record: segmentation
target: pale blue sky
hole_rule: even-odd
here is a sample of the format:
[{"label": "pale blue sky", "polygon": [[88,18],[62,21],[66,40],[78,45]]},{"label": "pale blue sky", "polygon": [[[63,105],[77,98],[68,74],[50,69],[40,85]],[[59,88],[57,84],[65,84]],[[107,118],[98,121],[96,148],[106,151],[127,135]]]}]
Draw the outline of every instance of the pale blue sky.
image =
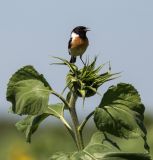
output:
[{"label": "pale blue sky", "polygon": [[[39,72],[43,73],[53,88],[59,92],[63,89],[65,75],[68,71],[65,67],[48,65],[52,62],[51,56],[58,56],[69,59],[69,56],[67,52],[67,45],[71,30],[76,26],[80,25],[84,25],[91,28],[91,32],[87,33],[90,41],[90,46],[85,54],[92,58],[96,55],[99,55],[98,64],[111,60],[112,71],[116,72],[123,71],[122,77],[117,80],[110,82],[104,87],[100,88],[100,92],[109,86],[118,82],[123,82],[132,83],[137,88],[141,95],[143,103],[147,106],[147,111],[153,111],[153,84],[153,6],[153,0],[96,0],[92,1],[86,0],[79,0],[75,1],[71,0],[19,0],[0,0],[0,53],[1,57],[0,62],[0,116],[7,114],[8,107],[10,104],[5,100],[6,85],[11,74],[21,67],[30,64],[34,66]],[[100,100],[94,99],[88,103],[93,104]],[[77,64],[82,65],[79,59]]]}]

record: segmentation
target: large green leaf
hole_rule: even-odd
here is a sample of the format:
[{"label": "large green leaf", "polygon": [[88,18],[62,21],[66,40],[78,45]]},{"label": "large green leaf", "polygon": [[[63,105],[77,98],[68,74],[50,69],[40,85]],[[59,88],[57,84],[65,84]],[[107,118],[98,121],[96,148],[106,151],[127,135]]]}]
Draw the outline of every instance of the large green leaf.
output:
[{"label": "large green leaf", "polygon": [[132,138],[140,136],[144,139],[145,143],[144,147],[148,150],[149,150],[149,146],[147,145],[146,138],[146,130],[144,125],[143,122],[144,114],[143,116],[144,110],[144,106],[141,102],[140,96],[139,95],[137,91],[132,85],[123,83],[121,83],[116,86],[111,86],[108,90],[104,95],[100,104],[98,108],[96,108],[94,116],[94,120],[97,127],[100,131],[106,132],[119,137],[128,138]]},{"label": "large green leaf", "polygon": [[102,143],[104,138],[102,133],[98,132],[92,136],[91,140],[87,146],[85,147],[83,151],[74,153],[71,158],[71,160],[150,160],[150,156],[149,158],[148,154],[138,153],[134,153],[118,152],[118,150],[109,144],[109,146],[106,142],[106,144]]},{"label": "large green leaf", "polygon": [[108,91],[105,93],[99,106],[101,108],[106,106],[110,106],[114,107],[114,105],[119,105],[119,104],[139,113],[142,115],[143,115],[145,108],[141,101],[140,95],[139,94],[137,90],[130,84],[122,83],[120,83],[116,85],[118,86],[113,86],[109,87]]},{"label": "large green leaf", "polygon": [[15,114],[16,113],[20,115],[25,114],[32,115],[36,115],[44,113],[48,105],[49,96],[50,92],[50,90],[49,88],[44,86],[44,85],[41,81],[37,80],[32,80],[32,79],[30,80],[24,80],[17,82],[14,86],[14,93],[15,99],[14,106],[13,110]]},{"label": "large green leaf", "polygon": [[51,156],[50,160],[62,160],[62,158],[65,160],[150,160],[150,158],[148,154],[140,153],[133,153],[119,152],[112,146],[107,144],[103,144],[102,141],[102,137],[103,137],[102,133],[98,132],[94,134],[90,142],[83,150],[79,152],[75,152],[70,154],[64,153],[58,153]]},{"label": "large green leaf", "polygon": [[23,80],[34,79],[40,80],[40,81],[44,83],[45,86],[50,88],[51,90],[51,88],[46,80],[43,75],[38,73],[33,66],[29,65],[27,66],[25,66],[23,67],[13,74],[9,81],[7,91],[7,100],[11,101],[12,99],[13,94],[14,96],[13,91],[13,86],[18,82]]},{"label": "large green leaf", "polygon": [[26,137],[26,141],[29,142],[31,142],[31,136],[37,129],[41,121],[42,121],[49,115],[45,114],[41,114],[43,115],[35,116],[28,116],[22,120],[16,123],[16,126],[18,130],[24,133]]},{"label": "large green leaf", "polygon": [[48,106],[45,112],[45,113],[42,114],[37,116],[28,116],[20,121],[16,123],[16,126],[18,130],[24,133],[26,137],[26,141],[29,142],[31,142],[31,138],[32,134],[36,131],[40,123],[46,118],[50,115],[54,116],[58,118],[62,117],[63,115],[63,108],[64,108],[63,104],[59,103],[57,104],[53,104]]},{"label": "large green leaf", "polygon": [[30,66],[26,66],[20,69],[14,74],[12,76],[9,81],[7,89],[7,100],[11,102],[12,104],[12,110],[15,111],[16,97],[15,93],[14,95],[14,91],[15,89],[14,88],[16,84],[17,83],[22,81],[23,80],[38,80],[44,84],[44,86],[49,88],[50,90],[51,88],[48,83],[43,76],[43,75],[38,73],[34,68],[35,67],[28,65]]}]

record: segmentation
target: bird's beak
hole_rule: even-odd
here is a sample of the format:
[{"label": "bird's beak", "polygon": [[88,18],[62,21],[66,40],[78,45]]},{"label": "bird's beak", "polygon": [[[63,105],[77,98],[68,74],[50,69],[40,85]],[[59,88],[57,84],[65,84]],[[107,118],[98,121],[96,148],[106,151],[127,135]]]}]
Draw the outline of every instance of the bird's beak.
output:
[{"label": "bird's beak", "polygon": [[90,28],[86,28],[86,31],[91,31]]}]

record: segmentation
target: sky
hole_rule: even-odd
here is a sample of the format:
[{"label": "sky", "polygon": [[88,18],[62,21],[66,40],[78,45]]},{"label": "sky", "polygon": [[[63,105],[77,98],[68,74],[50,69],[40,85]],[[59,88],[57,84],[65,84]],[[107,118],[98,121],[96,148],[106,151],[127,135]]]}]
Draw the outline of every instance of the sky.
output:
[{"label": "sky", "polygon": [[[8,116],[8,109],[11,104],[7,102],[5,97],[7,84],[9,79],[14,72],[23,66],[31,64],[41,73],[43,73],[47,80],[56,91],[60,93],[65,84],[65,76],[68,70],[65,66],[54,66],[49,64],[57,61],[52,58],[52,56],[58,56],[66,59],[70,58],[68,54],[67,45],[70,35],[71,30],[75,27],[81,25],[88,26],[91,30],[87,35],[89,39],[90,44],[83,58],[89,56],[91,60],[94,56],[98,55],[98,60],[97,64],[101,64],[110,61],[112,69],[112,72],[122,72],[121,77],[114,81],[111,81],[99,90],[100,92],[104,92],[109,86],[121,82],[130,83],[134,85],[141,95],[142,101],[145,104],[147,112],[153,112],[153,59],[153,0],[97,0],[93,1],[85,0],[84,1],[80,0],[75,1],[71,0],[67,0],[63,1],[59,0],[9,0],[0,0],[0,53],[1,57],[0,62],[0,116]],[[100,101],[100,97],[97,96],[93,98],[86,104],[91,106],[87,110],[91,110]],[[82,64],[78,58],[77,65],[81,67]],[[52,102],[56,101],[55,97],[50,99]]]}]

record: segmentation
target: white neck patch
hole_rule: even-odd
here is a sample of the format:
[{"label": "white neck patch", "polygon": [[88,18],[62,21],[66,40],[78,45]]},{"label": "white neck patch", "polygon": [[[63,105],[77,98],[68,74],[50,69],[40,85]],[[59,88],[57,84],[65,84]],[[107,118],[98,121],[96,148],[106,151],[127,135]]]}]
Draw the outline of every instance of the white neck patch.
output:
[{"label": "white neck patch", "polygon": [[71,38],[74,39],[77,37],[79,37],[79,35],[73,32],[71,34]]}]

